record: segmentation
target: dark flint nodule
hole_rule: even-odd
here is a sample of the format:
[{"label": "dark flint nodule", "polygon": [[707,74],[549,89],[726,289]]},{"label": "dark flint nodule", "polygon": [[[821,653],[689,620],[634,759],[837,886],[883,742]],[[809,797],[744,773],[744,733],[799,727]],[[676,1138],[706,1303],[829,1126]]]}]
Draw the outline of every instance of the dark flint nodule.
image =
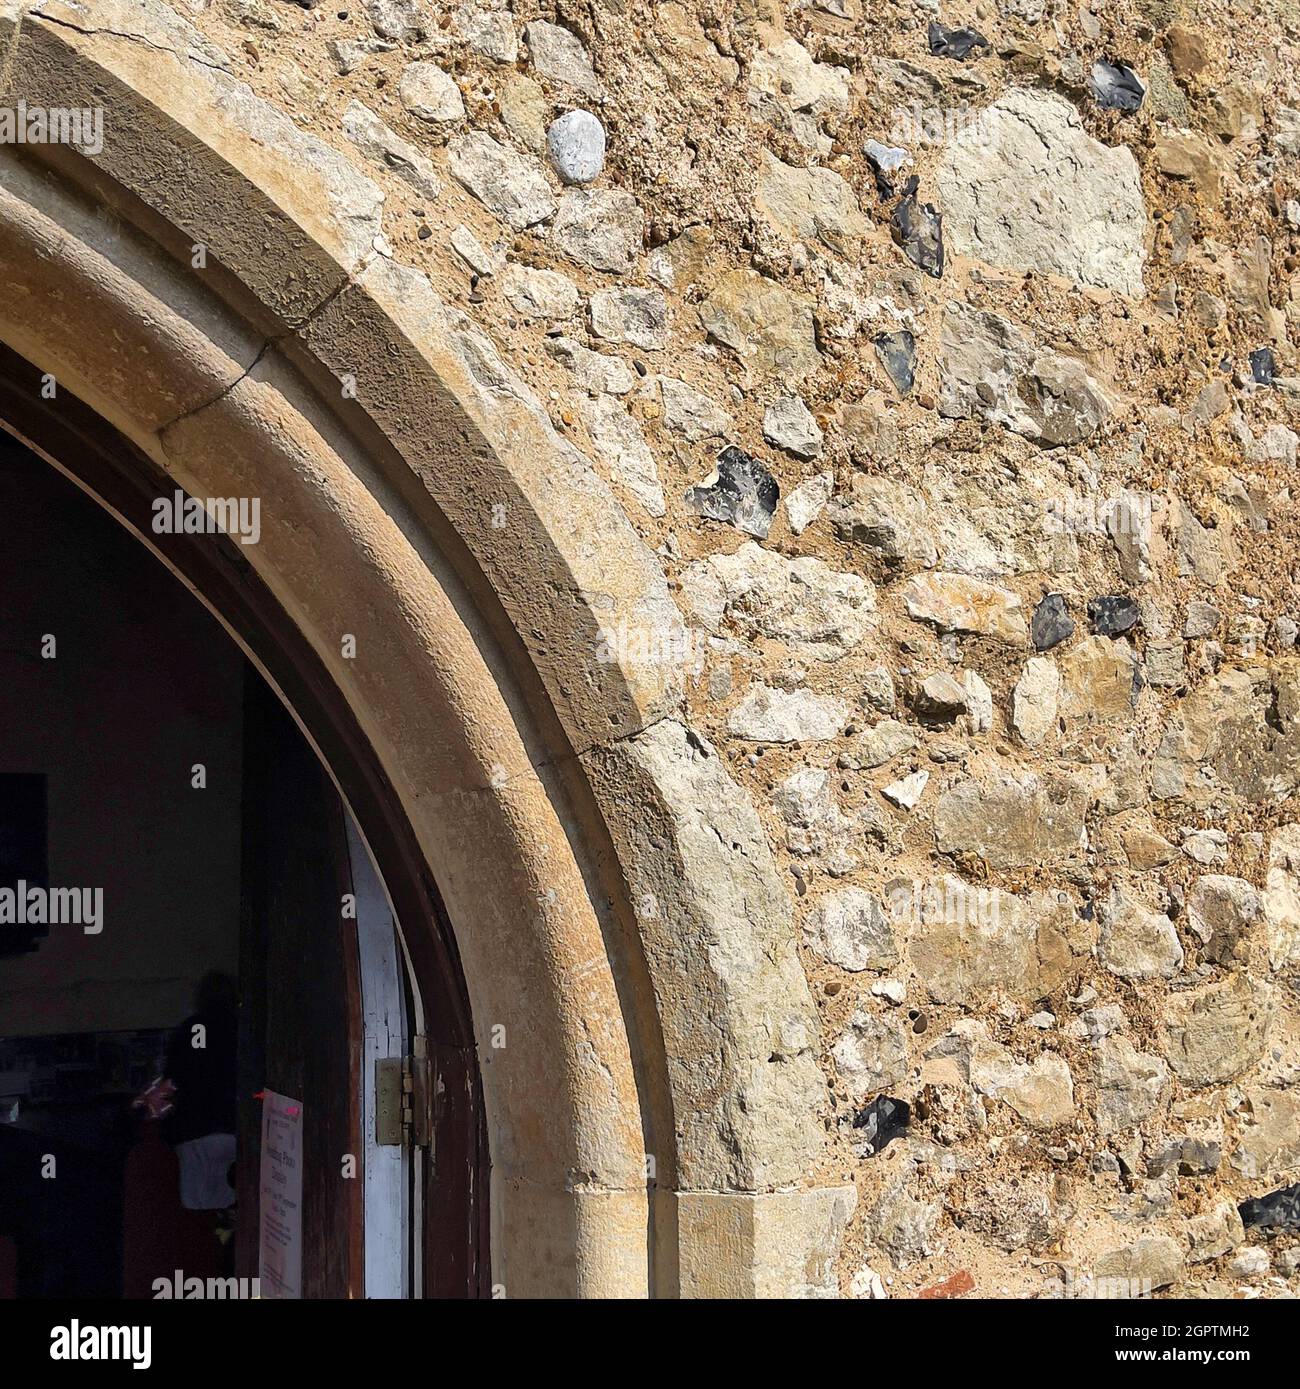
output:
[{"label": "dark flint nodule", "polygon": [[1100,635],[1112,637],[1119,636],[1133,628],[1140,621],[1140,608],[1134,600],[1124,595],[1108,595],[1089,600],[1087,605],[1088,615],[1095,631]]},{"label": "dark flint nodule", "polygon": [[942,233],[942,216],[932,205],[919,203],[915,195],[920,180],[914,174],[906,185],[903,198],[891,217],[891,232],[894,240],[914,264],[933,277],[940,278],[943,272],[944,256]]},{"label": "dark flint nodule", "polygon": [[966,60],[975,49],[987,50],[990,46],[988,40],[977,31],[960,27],[951,29],[932,20],[928,27],[928,41],[930,54],[956,60]]},{"label": "dark flint nodule", "polygon": [[1089,87],[1098,103],[1104,108],[1127,112],[1137,111],[1142,104],[1146,93],[1145,86],[1135,72],[1126,65],[1099,60],[1094,64],[1089,77]]},{"label": "dark flint nodule", "polygon": [[879,1096],[854,1117],[853,1127],[864,1131],[864,1136],[873,1155],[880,1153],[893,1139],[905,1136],[910,1120],[910,1107],[906,1102],[886,1096]]},{"label": "dark flint nodule", "polygon": [[737,446],[728,444],[717,456],[714,473],[701,484],[690,488],[685,495],[686,503],[704,518],[728,524],[758,539],[766,538],[779,497],[779,487],[770,473],[759,461]]},{"label": "dark flint nodule", "polygon": [[1258,384],[1267,386],[1273,384],[1276,371],[1276,361],[1272,350],[1267,347],[1262,347],[1250,353],[1249,359],[1253,381]]},{"label": "dark flint nodule", "polygon": [[879,197],[886,199],[894,196],[894,186],[890,176],[895,170],[891,167],[887,167],[869,150],[864,154],[872,170],[876,189]]},{"label": "dark flint nodule", "polygon": [[910,331],[903,329],[890,333],[878,334],[873,341],[880,361],[899,393],[905,395],[911,390],[914,381],[915,337]]},{"label": "dark flint nodule", "polygon": [[1213,1174],[1220,1166],[1222,1154],[1220,1144],[1187,1138],[1170,1146],[1149,1163],[1149,1172],[1154,1177],[1158,1177],[1172,1170],[1181,1176],[1203,1176]]},{"label": "dark flint nodule", "polygon": [[1059,593],[1047,593],[1040,601],[1031,617],[1031,638],[1036,649],[1040,651],[1049,650],[1070,637],[1075,629],[1075,623],[1068,615],[1065,597]]},{"label": "dark flint nodule", "polygon": [[1260,1198],[1246,1200],[1238,1205],[1238,1210],[1245,1228],[1257,1228],[1286,1230],[1300,1230],[1300,1183],[1279,1189]]}]

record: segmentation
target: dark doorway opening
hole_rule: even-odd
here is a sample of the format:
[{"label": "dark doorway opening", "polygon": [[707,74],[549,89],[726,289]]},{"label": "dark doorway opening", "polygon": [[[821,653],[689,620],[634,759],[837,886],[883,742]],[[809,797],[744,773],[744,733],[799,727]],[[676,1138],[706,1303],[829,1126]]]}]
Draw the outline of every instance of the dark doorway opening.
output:
[{"label": "dark doorway opening", "polygon": [[8,440],[0,448],[0,506],[9,534],[0,556],[0,935],[0,1221],[8,1286],[17,1296],[152,1296],[156,1279],[257,1276],[261,1099],[268,1087],[303,1107],[300,1296],[362,1296],[362,1181],[342,1169],[347,1153],[362,1165],[355,923],[344,919],[340,902],[350,888],[343,804],[296,725],[213,616],[88,497],[35,456]]},{"label": "dark doorway opening", "polygon": [[[146,1296],[163,1274],[254,1277],[259,1267],[262,1095],[272,1090],[303,1109],[302,1297],[366,1296],[364,1153],[373,1144],[355,930],[339,904],[353,890],[359,834],[320,758],[264,678],[202,604],[82,490],[20,445],[0,435],[0,504],[12,542],[0,557],[0,893],[6,885],[103,892],[97,920],[0,923],[0,1296]],[[370,817],[368,831],[398,916],[435,928],[416,932],[408,954],[426,1010],[420,1050],[431,1059],[434,1143],[409,1165],[410,1200],[423,1213],[411,1242],[408,1295],[478,1296],[486,1283],[486,1145],[467,1005],[437,896],[350,719],[247,569],[222,536],[175,540],[168,562],[214,601],[300,710],[315,716],[314,738],[352,801]],[[194,993],[212,975],[233,979],[238,1002],[233,1216],[190,1211],[175,1200],[180,1180],[175,1114],[157,1123],[132,1105],[202,1019]],[[83,454],[81,480],[129,520],[172,489],[120,443],[114,454]],[[79,407],[65,400],[58,420],[24,420],[29,439],[46,423],[66,447]]]}]

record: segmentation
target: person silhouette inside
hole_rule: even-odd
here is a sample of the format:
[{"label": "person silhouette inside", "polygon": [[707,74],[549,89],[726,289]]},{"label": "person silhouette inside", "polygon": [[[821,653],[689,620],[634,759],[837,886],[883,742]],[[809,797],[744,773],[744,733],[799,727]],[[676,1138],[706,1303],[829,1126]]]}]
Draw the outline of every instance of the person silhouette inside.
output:
[{"label": "person silhouette inside", "polygon": [[153,1119],[162,1121],[162,1134],[173,1147],[179,1164],[181,1202],[189,1210],[225,1210],[235,1202],[231,1171],[235,1159],[236,1129],[237,988],[230,976],[215,970],[205,975],[196,989],[195,1010],[171,1034],[163,1075],[135,1101]]}]

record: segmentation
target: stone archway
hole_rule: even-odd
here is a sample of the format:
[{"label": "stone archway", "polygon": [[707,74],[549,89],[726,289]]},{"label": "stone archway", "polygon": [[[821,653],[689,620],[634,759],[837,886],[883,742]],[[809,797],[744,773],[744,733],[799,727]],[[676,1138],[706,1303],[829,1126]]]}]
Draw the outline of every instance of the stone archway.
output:
[{"label": "stone archway", "polygon": [[385,771],[446,902],[465,969],[482,1067],[493,1168],[493,1278],[509,1295],[781,1294],[805,1285],[805,1267],[847,1217],[850,1192],[807,1185],[822,1139],[812,1006],[794,952],[788,907],[753,809],[707,745],[678,720],[681,695],[667,667],[607,659],[601,629],[645,630],[672,639],[681,625],[661,572],[609,491],[474,326],[386,252],[375,185],[224,71],[187,23],[160,3],[8,3],[0,8],[9,90],[42,107],[104,106],[104,146],[92,154],[58,146],[0,149],[0,339],[109,422],[194,496],[260,496],[264,538],[247,558],[337,684]]}]

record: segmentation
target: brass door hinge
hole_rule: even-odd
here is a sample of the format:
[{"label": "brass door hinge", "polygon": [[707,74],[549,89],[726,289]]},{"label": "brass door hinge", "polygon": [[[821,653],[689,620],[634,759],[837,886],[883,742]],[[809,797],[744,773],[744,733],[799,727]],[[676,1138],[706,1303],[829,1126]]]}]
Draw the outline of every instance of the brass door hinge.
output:
[{"label": "brass door hinge", "polygon": [[380,1146],[429,1146],[432,1132],[430,1065],[423,1036],[414,1040],[413,1054],[404,1057],[379,1059],[375,1062],[376,1108],[376,1140]]}]

